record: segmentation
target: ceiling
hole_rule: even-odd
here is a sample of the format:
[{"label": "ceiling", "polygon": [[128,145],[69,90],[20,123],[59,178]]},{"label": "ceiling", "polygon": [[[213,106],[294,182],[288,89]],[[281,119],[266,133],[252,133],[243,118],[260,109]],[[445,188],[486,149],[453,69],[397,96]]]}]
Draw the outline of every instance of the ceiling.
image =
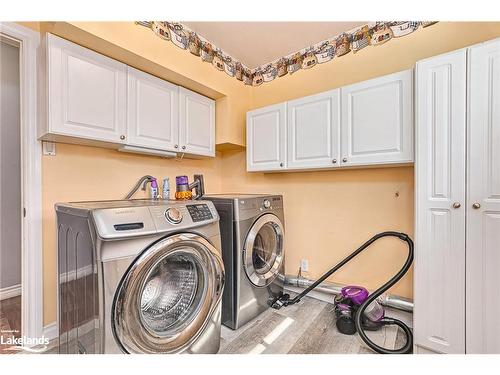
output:
[{"label": "ceiling", "polygon": [[181,22],[195,32],[250,68],[254,68],[272,61],[329,38],[363,25],[367,23],[362,21],[348,22],[186,22]]}]

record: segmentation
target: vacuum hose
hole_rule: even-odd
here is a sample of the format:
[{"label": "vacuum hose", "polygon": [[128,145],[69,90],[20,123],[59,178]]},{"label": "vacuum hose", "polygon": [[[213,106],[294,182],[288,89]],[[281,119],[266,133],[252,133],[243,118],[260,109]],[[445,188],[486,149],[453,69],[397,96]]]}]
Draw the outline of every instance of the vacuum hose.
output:
[{"label": "vacuum hose", "polygon": [[414,247],[413,242],[407,234],[393,231],[386,231],[375,235],[352,253],[332,268],[306,289],[292,299],[287,293],[273,303],[273,307],[277,309],[299,302],[304,296],[324,281],[331,275],[380,238],[387,237],[395,237],[407,243],[408,247],[408,256],[403,266],[391,279],[376,290],[362,303],[355,314],[354,321],[357,331],[366,345],[376,352],[383,354],[407,354],[412,353],[413,345],[413,335],[409,327],[401,321],[397,319],[387,317],[382,319],[381,323],[384,325],[396,325],[402,329],[406,337],[406,343],[401,349],[388,349],[377,345],[367,337],[363,328],[363,316],[364,312],[371,303],[400,280],[410,268],[413,261],[414,251]]},{"label": "vacuum hose", "polygon": [[386,354],[407,354],[412,353],[413,347],[413,335],[409,327],[400,320],[392,318],[384,318],[381,322],[385,325],[396,325],[402,329],[406,337],[406,343],[402,348],[396,349],[388,349],[377,345],[372,341],[368,337],[364,331],[362,323],[363,314],[367,307],[382,294],[400,280],[409,269],[413,260],[414,247],[413,242],[407,234],[403,233],[387,231],[376,235],[366,242],[356,251],[356,255],[377,240],[384,237],[396,237],[407,243],[408,247],[408,256],[402,268],[386,283],[369,295],[366,301],[358,308],[354,318],[357,331],[365,344],[377,353]]}]

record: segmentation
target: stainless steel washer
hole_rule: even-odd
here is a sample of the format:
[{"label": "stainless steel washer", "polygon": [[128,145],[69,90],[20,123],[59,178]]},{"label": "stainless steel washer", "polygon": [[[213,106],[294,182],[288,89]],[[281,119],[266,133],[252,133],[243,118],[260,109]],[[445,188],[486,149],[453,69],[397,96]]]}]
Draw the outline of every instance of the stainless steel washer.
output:
[{"label": "stainless steel washer", "polygon": [[219,215],[211,201],[172,201],[128,200],[124,201],[84,202],[56,205],[58,228],[59,352],[67,353],[217,353],[220,343],[221,301],[224,284],[224,269],[220,253]]},{"label": "stainless steel washer", "polygon": [[220,216],[220,222],[222,246],[222,253],[226,274],[226,286],[224,291],[222,307],[222,323],[232,329],[237,329],[267,309],[277,297],[283,293],[284,285],[284,232],[284,222],[283,199],[281,195],[229,194],[222,195],[210,195],[203,198],[213,202]]}]

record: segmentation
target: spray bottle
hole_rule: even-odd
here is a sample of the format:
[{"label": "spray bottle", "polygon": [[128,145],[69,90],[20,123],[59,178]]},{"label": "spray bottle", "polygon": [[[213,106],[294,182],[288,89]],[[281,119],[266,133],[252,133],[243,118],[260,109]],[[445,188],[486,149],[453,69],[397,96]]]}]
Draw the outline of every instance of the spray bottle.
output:
[{"label": "spray bottle", "polygon": [[169,178],[167,177],[163,179],[163,187],[162,198],[165,200],[169,200],[170,198],[170,193]]},{"label": "spray bottle", "polygon": [[151,181],[151,198],[153,199],[157,199],[158,197],[158,186],[156,178]]}]

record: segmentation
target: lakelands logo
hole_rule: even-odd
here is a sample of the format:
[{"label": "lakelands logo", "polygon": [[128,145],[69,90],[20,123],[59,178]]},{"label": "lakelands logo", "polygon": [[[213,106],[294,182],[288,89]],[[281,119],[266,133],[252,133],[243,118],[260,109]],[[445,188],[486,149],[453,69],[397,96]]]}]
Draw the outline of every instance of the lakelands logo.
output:
[{"label": "lakelands logo", "polygon": [[[9,350],[16,350],[29,352],[36,353],[40,353],[45,351],[49,343],[49,339],[44,336],[36,338],[29,337],[25,336],[16,337],[12,335],[12,331],[7,332],[3,330],[0,334],[0,345],[5,346]],[[4,334],[7,333],[7,335]]]}]

